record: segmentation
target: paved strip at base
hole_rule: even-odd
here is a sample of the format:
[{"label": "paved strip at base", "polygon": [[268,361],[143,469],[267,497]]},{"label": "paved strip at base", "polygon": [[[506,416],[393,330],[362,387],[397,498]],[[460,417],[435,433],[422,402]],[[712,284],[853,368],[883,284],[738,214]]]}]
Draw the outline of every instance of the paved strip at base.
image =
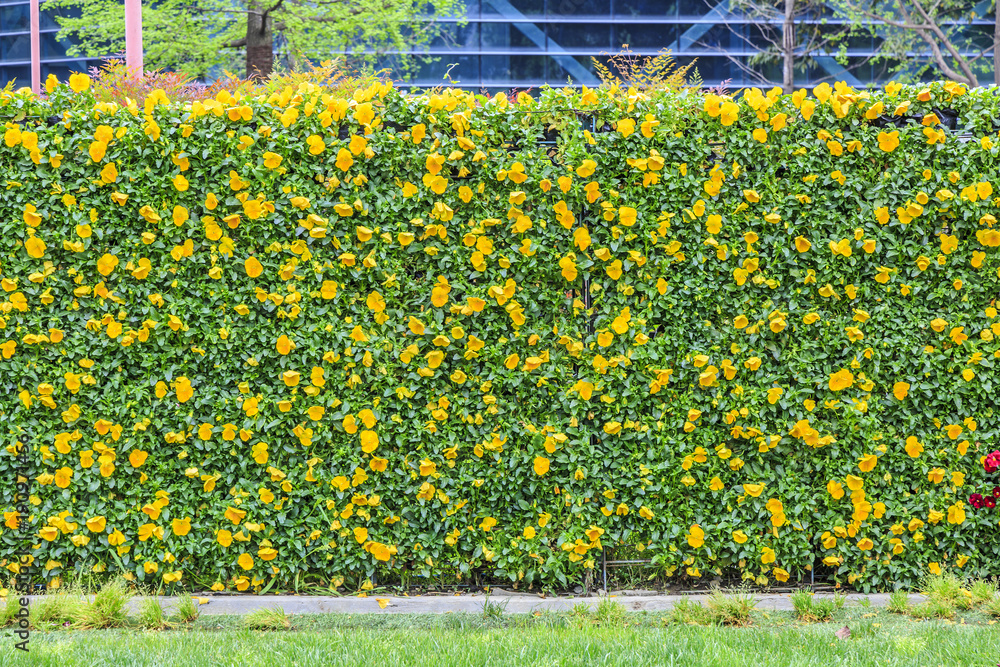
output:
[{"label": "paved strip at base", "polygon": [[[413,614],[482,613],[487,597],[483,593],[448,596],[429,595],[408,597],[371,595],[365,598],[354,596],[192,596],[208,602],[199,605],[199,611],[206,615],[243,615],[259,609],[282,608],[286,614],[313,614],[334,613],[357,614]],[[491,602],[502,605],[505,613],[531,613],[547,611],[568,611],[580,604],[588,604],[593,611],[603,598],[594,596],[566,597],[543,597],[527,594],[514,594],[498,591],[489,598]],[[684,599],[704,603],[708,595],[613,595],[609,598],[621,604],[629,611],[661,612],[671,609],[677,601]],[[793,611],[790,594],[761,594],[756,609],[760,611]],[[874,607],[885,607],[890,597],[886,594],[865,595],[853,593],[847,595],[846,604],[857,604],[866,597]],[[167,612],[176,609],[177,597],[160,597],[161,604]],[[138,610],[140,599],[135,597],[130,603],[133,612]],[[910,602],[923,602],[923,595],[910,595]],[[817,593],[815,599],[832,598],[831,594]],[[384,609],[379,605],[379,600],[389,600]]]}]

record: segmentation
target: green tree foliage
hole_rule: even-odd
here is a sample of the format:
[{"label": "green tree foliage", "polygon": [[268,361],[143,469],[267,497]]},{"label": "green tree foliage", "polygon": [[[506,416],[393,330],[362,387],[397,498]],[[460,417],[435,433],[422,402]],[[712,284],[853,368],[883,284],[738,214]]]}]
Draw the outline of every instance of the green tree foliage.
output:
[{"label": "green tree foliage", "polygon": [[729,13],[719,18],[719,23],[726,26],[732,50],[737,53],[746,51],[755,52],[749,58],[733,55],[729,56],[730,61],[742,70],[749,79],[765,85],[777,80],[785,93],[793,92],[796,74],[803,74],[816,67],[816,57],[832,57],[838,50],[848,31],[841,23],[827,21],[832,16],[824,0],[729,0]]},{"label": "green tree foliage", "polygon": [[985,0],[880,0],[873,2],[858,0],[831,0],[830,6],[853,22],[852,34],[869,34],[881,41],[875,61],[890,64],[890,70],[904,80],[917,81],[928,78],[942,77],[970,86],[979,86],[981,76],[991,73],[991,67],[998,59],[985,57],[993,54],[1000,32],[991,35],[984,29],[995,11],[995,3]]},{"label": "green tree foliage", "polygon": [[[200,78],[216,66],[237,70],[244,64],[247,76],[268,75],[272,68],[272,53],[276,51],[291,67],[304,60],[323,61],[337,53],[346,53],[363,62],[373,62],[378,55],[426,45],[444,32],[435,17],[454,14],[464,7],[459,0],[321,0],[313,3],[302,0],[163,0],[143,6],[143,39],[147,67],[175,70]],[[70,54],[99,57],[124,51],[125,23],[120,0],[50,0],[45,7],[70,13],[57,19],[61,27],[60,36],[73,42]],[[414,64],[411,58],[394,57],[394,69],[403,75]]]}]

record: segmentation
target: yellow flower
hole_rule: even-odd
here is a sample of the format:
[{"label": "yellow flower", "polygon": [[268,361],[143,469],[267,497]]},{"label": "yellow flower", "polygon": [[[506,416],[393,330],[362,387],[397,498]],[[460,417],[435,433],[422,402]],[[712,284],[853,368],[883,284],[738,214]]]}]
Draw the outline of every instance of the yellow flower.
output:
[{"label": "yellow flower", "polygon": [[224,514],[225,518],[229,519],[234,525],[239,525],[242,520],[246,515],[246,511],[238,509],[229,506]]},{"label": "yellow flower", "polygon": [[388,561],[393,553],[393,550],[383,544],[373,542],[370,548],[370,552],[377,560],[385,562]]},{"label": "yellow flower", "polygon": [[852,386],[854,382],[854,375],[846,369],[842,369],[831,375],[829,379],[829,388],[833,391],[841,391]]},{"label": "yellow flower", "polygon": [[268,151],[263,154],[262,157],[264,161],[264,166],[269,169],[275,169],[281,164],[282,158],[281,156],[275,153]]},{"label": "yellow flower", "polygon": [[379,444],[379,439],[376,432],[369,430],[363,430],[360,435],[360,439],[362,447],[362,451],[366,453],[371,453],[375,451]]},{"label": "yellow flower", "polygon": [[104,166],[100,174],[102,182],[109,184],[117,182],[117,180],[119,175],[116,166],[114,162],[110,162]]},{"label": "yellow flower", "polygon": [[88,75],[81,73],[70,74],[69,81],[70,88],[75,92],[80,93],[85,91],[90,87],[91,81],[90,77]]},{"label": "yellow flower", "polygon": [[334,164],[340,170],[345,172],[353,165],[354,161],[350,151],[345,148],[340,148],[338,152],[336,160]]},{"label": "yellow flower", "polygon": [[356,433],[358,429],[357,421],[353,414],[347,414],[342,421],[342,426],[347,433],[352,434]]},{"label": "yellow flower", "polygon": [[133,450],[129,456],[129,462],[132,467],[135,468],[141,467],[147,459],[148,453],[142,450]]},{"label": "yellow flower", "polygon": [[893,394],[896,398],[898,400],[902,401],[907,397],[910,387],[909,383],[903,381],[899,381],[894,384],[893,389]]},{"label": "yellow flower", "polygon": [[55,484],[60,488],[67,488],[69,485],[73,476],[73,470],[67,467],[62,467],[56,471],[54,478]]},{"label": "yellow flower", "polygon": [[152,523],[146,523],[139,527],[138,532],[138,539],[142,542],[148,541],[152,537],[162,538],[163,529]]},{"label": "yellow flower", "polygon": [[353,115],[354,119],[361,125],[370,125],[376,116],[375,111],[371,103],[367,102],[356,105]]},{"label": "yellow flower", "polygon": [[868,538],[864,538],[859,540],[857,544],[858,548],[863,551],[867,551],[872,549],[874,545],[873,541]]},{"label": "yellow flower", "polygon": [[690,527],[687,537],[687,541],[690,546],[694,548],[699,548],[704,545],[704,541],[705,533],[698,524],[695,524]]},{"label": "yellow flower", "polygon": [[753,497],[759,497],[764,489],[764,484],[757,484],[745,483],[741,486],[743,486],[744,493]]},{"label": "yellow flower", "polygon": [[94,141],[89,145],[88,152],[91,159],[96,163],[102,161],[106,154],[107,144],[101,141]]},{"label": "yellow flower", "polygon": [[872,454],[867,454],[862,457],[858,465],[859,469],[863,472],[870,472],[877,464],[877,456]]},{"label": "yellow flower", "polygon": [[947,517],[948,522],[952,524],[961,524],[965,521],[966,515],[961,503],[960,502],[953,505],[948,508]]},{"label": "yellow flower", "polygon": [[[244,212],[250,220],[256,220],[260,218],[264,212],[264,208],[260,200],[256,199],[249,199],[243,202],[243,206]],[[231,221],[228,223],[231,228],[234,228],[234,224]],[[225,220],[231,220],[228,216]]]},{"label": "yellow flower", "polygon": [[[434,369],[438,368],[444,360],[444,353],[439,350],[433,350],[426,355],[426,358],[429,368]],[[512,370],[516,366],[519,361],[519,356],[515,354],[509,356],[504,364],[507,368]]]},{"label": "yellow flower", "polygon": [[596,171],[597,163],[593,160],[586,158],[576,170],[577,175],[583,178],[591,176]]},{"label": "yellow flower", "polygon": [[895,131],[888,133],[882,130],[877,137],[879,148],[885,152],[891,152],[899,146],[899,132]]},{"label": "yellow flower", "polygon": [[542,476],[546,474],[549,470],[550,464],[550,460],[544,457],[539,456],[534,459],[533,469],[536,475]]},{"label": "yellow flower", "polygon": [[24,242],[25,248],[29,256],[38,259],[44,256],[46,249],[46,245],[38,236],[31,236]]},{"label": "yellow flower", "polygon": [[739,114],[739,109],[738,105],[732,102],[724,102],[720,109],[720,118],[722,126],[730,126],[738,120]]},{"label": "yellow flower", "polygon": [[118,266],[119,262],[118,258],[114,255],[106,253],[100,257],[97,262],[97,266],[98,272],[102,275],[107,276]]},{"label": "yellow flower", "polygon": [[306,138],[306,142],[309,147],[309,153],[313,155],[318,155],[324,151],[326,147],[325,143],[322,137],[314,134]]},{"label": "yellow flower", "polygon": [[179,377],[176,382],[175,388],[178,401],[183,403],[189,400],[193,396],[194,391],[189,379],[186,377]]},{"label": "yellow flower", "polygon": [[637,212],[635,208],[624,206],[619,208],[619,219],[622,224],[630,227],[634,225],[637,219]]},{"label": "yellow flower", "polygon": [[172,531],[175,535],[182,536],[186,536],[191,531],[191,521],[190,517],[185,517],[181,519],[179,518],[172,520]]},{"label": "yellow flower", "polygon": [[384,311],[386,307],[386,303],[382,295],[377,291],[373,291],[368,296],[366,300],[366,304],[370,310],[376,313],[380,313]]},{"label": "yellow flower", "polygon": [[252,556],[247,553],[242,553],[239,557],[237,562],[240,567],[245,570],[251,570],[254,566],[254,560]]},{"label": "yellow flower", "polygon": [[377,422],[377,420],[372,410],[368,409],[362,409],[358,414],[358,416],[362,421],[366,428],[373,428]]}]

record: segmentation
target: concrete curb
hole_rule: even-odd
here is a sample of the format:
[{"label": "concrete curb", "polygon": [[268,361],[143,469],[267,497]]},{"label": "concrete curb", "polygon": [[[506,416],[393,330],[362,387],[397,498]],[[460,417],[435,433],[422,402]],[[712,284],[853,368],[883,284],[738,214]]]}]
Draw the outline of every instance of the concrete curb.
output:
[{"label": "concrete curb", "polygon": [[[206,615],[242,615],[261,609],[282,608],[286,614],[417,614],[482,613],[488,596],[479,593],[448,596],[420,596],[408,597],[371,595],[367,597],[301,596],[191,596],[207,602],[198,605],[200,613]],[[500,605],[507,614],[524,614],[548,611],[568,611],[584,603],[593,611],[603,598],[594,596],[568,597],[543,597],[527,594],[513,594],[498,591],[489,597],[489,602]],[[684,599],[704,603],[708,595],[625,595],[607,596],[631,611],[661,612],[669,610],[679,601]],[[790,594],[761,594],[756,596],[759,601],[756,609],[760,611],[793,611]],[[865,595],[853,593],[847,595],[846,605],[855,605],[867,598],[873,607],[885,607],[890,599],[888,594]],[[178,597],[159,597],[161,604],[168,613],[176,610]],[[133,598],[130,602],[131,610],[138,611],[142,598]],[[910,597],[910,602],[921,602],[924,597],[913,593]],[[815,599],[832,598],[832,594],[816,593]],[[387,601],[384,609],[379,600]]]}]

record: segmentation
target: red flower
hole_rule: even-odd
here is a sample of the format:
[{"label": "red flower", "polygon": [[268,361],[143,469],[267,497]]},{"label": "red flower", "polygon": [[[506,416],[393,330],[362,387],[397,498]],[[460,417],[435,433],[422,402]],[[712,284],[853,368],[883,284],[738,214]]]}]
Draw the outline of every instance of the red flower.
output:
[{"label": "red flower", "polygon": [[992,494],[994,498],[1000,498],[1000,486],[997,486],[993,488]]},{"label": "red flower", "polygon": [[996,501],[994,498],[990,497],[986,497],[984,501],[986,507],[990,509],[992,509],[996,507]]},{"label": "red flower", "polygon": [[969,498],[969,502],[974,508],[978,509],[983,507],[983,496],[977,493],[973,493]]}]

